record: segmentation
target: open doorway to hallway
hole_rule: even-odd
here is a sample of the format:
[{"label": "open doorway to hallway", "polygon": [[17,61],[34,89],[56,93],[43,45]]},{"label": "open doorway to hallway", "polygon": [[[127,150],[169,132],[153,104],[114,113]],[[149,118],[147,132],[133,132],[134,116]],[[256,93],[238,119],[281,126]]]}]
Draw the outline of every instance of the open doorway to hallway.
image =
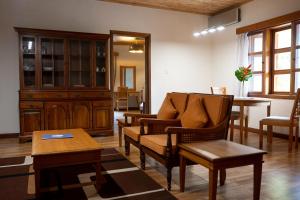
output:
[{"label": "open doorway to hallway", "polygon": [[123,118],[123,112],[133,112],[150,113],[150,48],[150,34],[144,33],[117,31],[111,31],[111,43],[110,47],[111,57],[111,78],[114,97],[114,121],[116,125],[116,119]]}]

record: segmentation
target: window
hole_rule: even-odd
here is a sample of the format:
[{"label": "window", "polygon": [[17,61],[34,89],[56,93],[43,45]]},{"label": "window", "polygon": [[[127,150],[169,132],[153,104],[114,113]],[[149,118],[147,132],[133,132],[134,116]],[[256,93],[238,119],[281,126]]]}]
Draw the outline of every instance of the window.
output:
[{"label": "window", "polygon": [[296,22],[292,22],[283,26],[270,28],[261,31],[248,34],[249,42],[249,51],[248,49],[249,62],[252,66],[253,74],[253,78],[250,79],[249,95],[251,96],[270,95],[268,94],[277,95],[290,95],[295,93],[300,86],[300,21]]},{"label": "window", "polygon": [[263,88],[263,40],[263,33],[260,33],[249,36],[249,54],[248,52],[249,63],[252,65],[253,77],[250,82],[250,90],[253,92],[262,92]]}]

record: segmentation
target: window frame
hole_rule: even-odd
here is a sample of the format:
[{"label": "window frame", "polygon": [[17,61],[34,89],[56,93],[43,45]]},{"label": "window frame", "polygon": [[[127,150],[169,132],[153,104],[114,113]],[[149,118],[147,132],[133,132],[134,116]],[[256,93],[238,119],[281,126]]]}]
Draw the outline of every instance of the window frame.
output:
[{"label": "window frame", "polygon": [[[258,31],[253,31],[248,33],[248,37],[258,34],[263,33],[263,48],[262,55],[263,53],[262,66],[262,73],[253,72],[253,74],[262,74],[262,92],[252,91],[248,91],[248,96],[259,97],[263,97],[285,99],[293,99],[295,96],[296,90],[295,92],[296,82],[296,72],[300,72],[300,66],[296,69],[296,51],[298,48],[300,52],[300,44],[297,45],[297,24],[300,26],[300,20],[296,20],[298,21],[293,21],[280,26],[268,28]],[[291,30],[291,46],[286,48],[275,49],[275,33],[290,28]],[[282,70],[275,70],[274,62],[275,54],[282,52],[291,52],[291,68]],[[290,74],[290,92],[278,91],[274,91],[274,74]],[[249,40],[248,58],[250,62],[250,57],[256,54],[250,51],[250,38]]]}]

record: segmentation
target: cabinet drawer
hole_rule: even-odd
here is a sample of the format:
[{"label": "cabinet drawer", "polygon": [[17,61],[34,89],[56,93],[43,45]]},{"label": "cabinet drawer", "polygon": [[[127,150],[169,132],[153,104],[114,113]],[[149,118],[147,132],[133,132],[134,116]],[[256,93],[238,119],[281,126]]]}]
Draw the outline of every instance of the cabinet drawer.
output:
[{"label": "cabinet drawer", "polygon": [[94,101],[93,103],[93,107],[107,107],[112,106],[112,101]]},{"label": "cabinet drawer", "polygon": [[87,92],[81,91],[83,92],[70,92],[69,95],[70,98],[102,98],[100,97],[104,98],[108,98],[112,97],[111,93],[109,92],[98,92],[100,91],[95,92],[91,91],[93,92]]},{"label": "cabinet drawer", "polygon": [[23,109],[40,108],[43,108],[43,103],[41,102],[20,102],[20,108]]}]

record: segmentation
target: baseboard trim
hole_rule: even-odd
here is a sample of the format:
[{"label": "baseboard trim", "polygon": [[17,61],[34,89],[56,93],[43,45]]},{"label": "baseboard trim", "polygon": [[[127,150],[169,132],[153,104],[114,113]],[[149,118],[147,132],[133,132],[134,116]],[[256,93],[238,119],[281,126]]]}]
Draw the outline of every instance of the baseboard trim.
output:
[{"label": "baseboard trim", "polygon": [[19,134],[20,133],[0,133],[0,139],[3,138],[18,138]]},{"label": "baseboard trim", "polygon": [[[288,135],[276,132],[273,132],[273,137],[281,138],[284,139],[288,139]],[[259,129],[255,128],[248,127],[248,132],[256,133],[259,134]],[[234,129],[238,129],[240,128],[239,125],[235,125],[234,128]],[[264,130],[263,132],[266,136],[267,133],[268,132]]]}]

